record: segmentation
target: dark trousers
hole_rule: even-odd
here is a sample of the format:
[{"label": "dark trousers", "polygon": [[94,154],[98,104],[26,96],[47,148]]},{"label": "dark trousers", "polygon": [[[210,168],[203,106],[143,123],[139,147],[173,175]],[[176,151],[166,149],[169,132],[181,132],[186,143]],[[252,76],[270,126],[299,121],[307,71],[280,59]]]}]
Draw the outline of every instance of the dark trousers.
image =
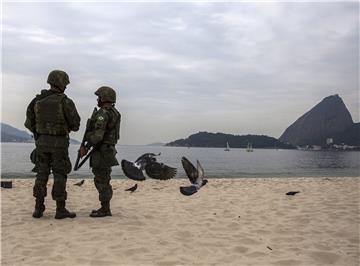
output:
[{"label": "dark trousers", "polygon": [[111,177],[110,178],[111,171],[111,167],[100,168],[94,167],[93,166],[92,171],[94,175],[94,180],[95,186],[99,193],[99,201],[102,202],[108,202],[111,200],[113,193],[112,187],[110,183]]},{"label": "dark trousers", "polygon": [[33,188],[33,193],[34,197],[41,200],[45,198],[47,194],[47,184],[49,177],[49,175],[52,171],[54,178],[54,182],[51,194],[53,199],[57,201],[65,201],[67,198],[66,185],[67,179],[67,175],[71,170],[71,163],[68,154],[68,149],[54,149],[41,147],[37,147],[36,150],[35,161],[36,177],[35,184]]}]

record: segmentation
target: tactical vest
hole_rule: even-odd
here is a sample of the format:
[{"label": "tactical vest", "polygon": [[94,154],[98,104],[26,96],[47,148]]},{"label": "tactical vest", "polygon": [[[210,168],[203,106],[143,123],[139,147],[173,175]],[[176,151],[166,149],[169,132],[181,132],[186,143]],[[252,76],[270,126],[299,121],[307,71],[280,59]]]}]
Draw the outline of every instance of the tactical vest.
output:
[{"label": "tactical vest", "polygon": [[55,93],[42,98],[40,94],[39,100],[36,101],[34,109],[35,113],[36,129],[37,134],[51,135],[67,135],[69,132],[68,126],[64,114],[62,101],[66,98],[66,95],[59,93]]},{"label": "tactical vest", "polygon": [[121,115],[120,114],[114,107],[109,107],[111,108],[106,108],[106,112],[107,111],[109,116],[109,120],[107,126],[106,131],[103,138],[103,143],[115,145],[117,142],[120,136],[119,137],[120,125],[120,119]]}]

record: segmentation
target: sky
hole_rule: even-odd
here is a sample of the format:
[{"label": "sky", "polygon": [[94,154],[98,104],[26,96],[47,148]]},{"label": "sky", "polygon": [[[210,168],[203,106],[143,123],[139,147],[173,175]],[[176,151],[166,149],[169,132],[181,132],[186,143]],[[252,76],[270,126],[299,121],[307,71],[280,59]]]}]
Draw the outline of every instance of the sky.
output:
[{"label": "sky", "polygon": [[121,2],[6,2],[2,2],[2,62],[1,121],[23,130],[27,105],[38,92],[48,88],[47,75],[51,70],[58,69],[66,71],[70,77],[70,83],[65,92],[75,103],[82,120],[79,132],[71,133],[71,137],[81,141],[87,119],[96,105],[95,89],[104,85],[114,88],[118,94],[116,106],[122,115],[120,144],[147,144],[155,142],[169,142],[201,131],[226,133],[239,135],[248,134],[266,135],[278,138],[289,125],[327,96],[337,94],[343,99],[355,122],[359,122],[359,2],[216,2]]}]

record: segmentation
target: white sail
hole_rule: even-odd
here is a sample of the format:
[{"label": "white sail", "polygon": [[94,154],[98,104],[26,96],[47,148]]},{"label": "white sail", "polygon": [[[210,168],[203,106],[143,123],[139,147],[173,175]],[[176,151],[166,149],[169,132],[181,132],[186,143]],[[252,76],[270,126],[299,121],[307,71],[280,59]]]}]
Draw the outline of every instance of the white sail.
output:
[{"label": "white sail", "polygon": [[226,144],[227,146],[225,150],[226,151],[230,151],[230,148],[228,142]]}]

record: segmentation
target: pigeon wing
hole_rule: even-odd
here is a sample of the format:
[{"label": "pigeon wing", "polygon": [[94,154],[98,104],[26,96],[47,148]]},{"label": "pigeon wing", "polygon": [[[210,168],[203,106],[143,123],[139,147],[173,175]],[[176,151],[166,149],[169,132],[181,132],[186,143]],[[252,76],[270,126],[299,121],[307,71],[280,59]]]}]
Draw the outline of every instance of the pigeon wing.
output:
[{"label": "pigeon wing", "polygon": [[196,168],[194,166],[186,157],[182,157],[181,161],[184,169],[191,183],[194,184],[196,181],[197,176],[198,178],[198,173]]},{"label": "pigeon wing", "polygon": [[125,175],[129,178],[133,180],[139,181],[143,181],[146,179],[141,170],[134,165],[135,164],[126,160],[122,160],[121,163],[122,169]]},{"label": "pigeon wing", "polygon": [[125,189],[125,191],[129,191],[134,192],[137,188],[137,184],[135,184],[135,185],[127,189]]},{"label": "pigeon wing", "polygon": [[85,180],[81,180],[81,181],[74,184],[74,185],[81,186],[83,185]]},{"label": "pigeon wing", "polygon": [[204,171],[203,168],[198,160],[197,161],[197,171],[198,175],[195,181],[195,183],[201,187],[203,182],[204,175]]},{"label": "pigeon wing", "polygon": [[188,196],[190,196],[197,192],[197,190],[195,186],[187,186],[185,187],[180,187],[180,191],[183,195]]},{"label": "pigeon wing", "polygon": [[150,163],[156,161],[156,157],[155,159],[156,154],[152,153],[146,153],[142,155],[135,161],[135,164],[139,165],[142,171],[144,169],[148,163]]},{"label": "pigeon wing", "polygon": [[177,173],[177,169],[172,167],[170,167],[162,163],[155,162],[151,162],[151,163],[146,165],[145,170],[146,174],[153,179],[166,180],[173,178],[176,174]]},{"label": "pigeon wing", "polygon": [[157,155],[153,153],[146,153],[142,155],[135,161],[135,163],[140,161],[150,159],[148,158],[153,158]]}]

